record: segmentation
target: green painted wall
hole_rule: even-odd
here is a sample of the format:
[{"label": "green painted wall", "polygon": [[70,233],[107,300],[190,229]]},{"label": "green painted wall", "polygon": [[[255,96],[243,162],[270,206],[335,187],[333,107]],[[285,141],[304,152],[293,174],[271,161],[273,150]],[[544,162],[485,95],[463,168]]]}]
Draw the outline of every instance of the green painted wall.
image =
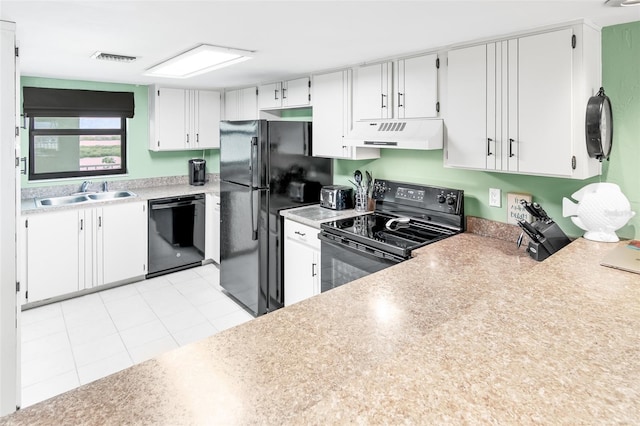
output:
[{"label": "green painted wall", "polygon": [[[612,102],[615,128],[611,162],[605,162],[602,176],[582,181],[564,179],[450,169],[443,166],[443,150],[428,151],[382,150],[382,158],[371,161],[334,160],[334,182],[347,185],[355,169],[370,170],[375,177],[465,189],[466,214],[506,222],[506,193],[511,192],[530,193],[560,225],[565,232],[572,236],[582,235],[583,231],[575,226],[570,219],[562,217],[562,197],[568,196],[589,183],[603,181],[617,183],[631,202],[633,210],[639,213],[617,234],[626,238],[640,238],[640,137],[640,21],[603,28],[602,33],[603,84]],[[188,159],[197,156],[200,152],[177,152],[155,153],[148,150],[147,109],[147,88],[143,86],[58,80],[22,77],[22,85],[103,90],[129,90],[134,92],[136,105],[135,117],[129,121],[129,178],[183,175],[187,173],[186,164]],[[488,188],[501,188],[503,197],[503,208],[488,207]],[[219,172],[219,150],[208,150],[206,156],[209,172]],[[281,113],[284,119],[311,119],[311,108]],[[27,132],[22,131],[22,152],[27,153]],[[23,176],[23,186],[37,185],[28,183]]]},{"label": "green painted wall", "polygon": [[[640,21],[628,24],[607,27],[602,30],[603,70],[603,85],[612,102],[614,122],[614,140],[610,162],[605,162],[602,176],[581,181],[565,179],[452,169],[443,167],[443,151],[408,151],[383,149],[380,159],[369,161],[337,160],[335,164],[334,182],[347,185],[355,169],[372,171],[373,177],[459,188],[465,191],[465,213],[502,222],[507,222],[506,196],[507,192],[520,192],[532,194],[535,201],[541,204],[567,234],[580,237],[584,231],[574,225],[569,218],[562,218],[562,197],[568,197],[587,184],[602,181],[617,183],[631,202],[632,209],[638,213],[625,227],[618,231],[619,236],[627,238],[640,238]],[[488,207],[488,188],[500,188],[502,192],[502,208]]]},{"label": "green painted wall", "polygon": [[[94,82],[52,79],[28,77],[21,77],[21,86],[60,88],[115,91],[129,91],[134,93],[135,108],[134,117],[128,120],[128,138],[127,142],[128,172],[126,176],[93,178],[92,180],[99,182],[106,180],[123,180],[170,176],[188,175],[187,163],[190,158],[201,158],[203,151],[152,152],[148,150],[148,111],[147,86]],[[81,183],[84,179],[63,179],[52,181],[37,181],[29,182],[26,176],[22,176],[22,188],[63,184]],[[208,173],[215,173],[219,172],[219,150],[204,150]],[[28,156],[28,130],[23,129],[21,133],[21,150],[23,156]]]}]

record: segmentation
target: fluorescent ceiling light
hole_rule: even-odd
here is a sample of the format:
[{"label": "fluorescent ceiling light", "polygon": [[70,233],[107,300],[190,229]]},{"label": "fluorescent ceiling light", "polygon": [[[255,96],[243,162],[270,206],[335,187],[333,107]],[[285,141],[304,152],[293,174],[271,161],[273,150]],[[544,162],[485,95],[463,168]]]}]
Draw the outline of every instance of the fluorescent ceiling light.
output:
[{"label": "fluorescent ceiling light", "polygon": [[234,49],[212,45],[202,44],[150,68],[145,73],[145,75],[173,78],[187,78],[251,59],[252,51]]},{"label": "fluorescent ceiling light", "polygon": [[611,6],[640,6],[640,0],[606,0],[604,4]]}]

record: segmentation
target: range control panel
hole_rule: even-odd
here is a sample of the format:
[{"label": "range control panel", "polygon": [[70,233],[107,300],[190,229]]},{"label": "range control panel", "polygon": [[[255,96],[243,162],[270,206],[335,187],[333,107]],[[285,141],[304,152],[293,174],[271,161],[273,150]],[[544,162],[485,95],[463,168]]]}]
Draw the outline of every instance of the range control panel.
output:
[{"label": "range control panel", "polygon": [[460,215],[463,211],[463,204],[464,192],[461,190],[438,187],[424,186],[415,184],[381,180],[376,179],[373,186],[373,198],[383,202],[422,208],[450,214]]},{"label": "range control panel", "polygon": [[410,200],[422,202],[425,196],[425,191],[402,187],[398,187],[396,191],[395,198],[400,199]]}]

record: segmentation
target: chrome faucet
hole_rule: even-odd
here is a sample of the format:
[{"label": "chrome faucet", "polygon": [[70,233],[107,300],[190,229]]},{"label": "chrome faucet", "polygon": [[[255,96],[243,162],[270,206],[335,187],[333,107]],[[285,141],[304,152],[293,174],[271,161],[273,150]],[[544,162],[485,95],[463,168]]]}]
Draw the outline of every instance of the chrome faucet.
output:
[{"label": "chrome faucet", "polygon": [[81,185],[80,190],[81,194],[83,192],[87,192],[88,186],[91,182],[89,181],[84,181]]},{"label": "chrome faucet", "polygon": [[108,192],[108,182],[106,181],[105,180],[102,184],[102,191],[104,192]]}]

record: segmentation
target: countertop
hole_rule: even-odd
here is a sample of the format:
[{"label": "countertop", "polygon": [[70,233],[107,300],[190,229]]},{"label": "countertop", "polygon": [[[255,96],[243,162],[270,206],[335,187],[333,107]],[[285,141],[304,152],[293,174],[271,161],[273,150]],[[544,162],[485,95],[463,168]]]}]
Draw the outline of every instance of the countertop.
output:
[{"label": "countertop", "polygon": [[2,418],[0,424],[34,425],[39,424],[240,424],[466,424],[638,424],[640,420],[640,275],[599,266],[599,261],[615,245],[578,239],[546,260],[537,264],[511,242],[464,233],[416,250],[416,258],[261,317]]},{"label": "countertop", "polygon": [[345,218],[363,215],[371,213],[371,211],[356,211],[355,209],[337,210],[333,210],[321,207],[318,203],[314,205],[283,210],[279,213],[284,217],[315,228],[320,229],[320,224],[324,222]]},{"label": "countertop", "polygon": [[146,201],[150,199],[162,198],[175,196],[205,193],[219,194],[219,181],[214,181],[199,186],[195,186],[187,184],[165,185],[152,187],[132,188],[125,188],[137,195],[135,197],[121,198],[105,201],[95,201],[66,205],[55,206],[37,207],[35,202],[35,198],[28,198],[21,201],[22,214],[35,214],[60,210],[65,210],[83,208],[90,208],[99,205],[140,201]]}]

